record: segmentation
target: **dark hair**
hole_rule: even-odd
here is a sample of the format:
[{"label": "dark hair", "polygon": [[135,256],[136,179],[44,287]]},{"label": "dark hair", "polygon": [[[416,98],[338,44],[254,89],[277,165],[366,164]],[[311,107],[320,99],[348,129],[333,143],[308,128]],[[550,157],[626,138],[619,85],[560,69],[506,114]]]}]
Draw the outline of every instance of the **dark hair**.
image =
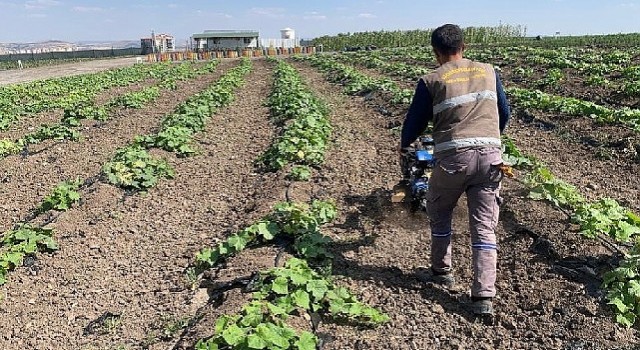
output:
[{"label": "dark hair", "polygon": [[462,50],[464,42],[464,34],[462,30],[459,26],[452,24],[445,24],[435,29],[431,35],[431,44],[435,50],[444,55],[454,55]]}]

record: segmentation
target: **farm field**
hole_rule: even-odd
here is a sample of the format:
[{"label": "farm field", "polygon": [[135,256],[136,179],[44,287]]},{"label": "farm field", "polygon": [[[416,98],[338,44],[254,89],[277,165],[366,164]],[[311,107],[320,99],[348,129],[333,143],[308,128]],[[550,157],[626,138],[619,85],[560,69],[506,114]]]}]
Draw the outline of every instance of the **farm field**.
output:
[{"label": "farm field", "polygon": [[136,57],[128,57],[124,58],[119,58],[96,60],[90,60],[67,63],[62,63],[50,66],[37,67],[33,68],[27,68],[23,70],[11,69],[13,70],[0,70],[0,85],[4,85],[25,82],[42,79],[61,77],[73,75],[84,74],[104,70],[110,68],[134,65],[136,61]]},{"label": "farm field", "polygon": [[[426,214],[390,202],[390,189],[401,177],[395,146],[418,77],[436,67],[428,49],[405,48],[276,59],[227,60],[176,65],[138,65],[76,79],[1,86],[0,160],[3,202],[0,208],[0,282],[0,343],[2,349],[225,349],[229,348],[322,349],[633,349],[640,341],[635,317],[640,314],[632,287],[637,283],[637,261],[622,255],[640,252],[633,242],[640,231],[640,174],[640,93],[637,87],[640,65],[639,50],[509,47],[494,49],[471,48],[466,56],[498,65],[512,105],[512,118],[506,132],[505,153],[516,169],[516,179],[503,180],[501,218],[497,232],[500,250],[495,318],[475,319],[470,311],[471,256],[464,199],[454,214],[454,272],[461,286],[453,291],[420,282],[428,264],[430,236]],[[72,74],[57,67],[38,68],[42,77],[60,77]],[[22,78],[0,75],[0,81]]]}]

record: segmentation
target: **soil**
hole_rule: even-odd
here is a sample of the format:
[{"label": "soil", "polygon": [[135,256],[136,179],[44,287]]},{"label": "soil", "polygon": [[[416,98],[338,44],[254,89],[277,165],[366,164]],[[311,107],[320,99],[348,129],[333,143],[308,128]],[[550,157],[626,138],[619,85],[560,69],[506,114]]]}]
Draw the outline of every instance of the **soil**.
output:
[{"label": "soil", "polygon": [[52,66],[29,68],[22,70],[8,70],[0,71],[0,85],[12,84],[44,79],[84,74],[101,71],[106,69],[126,66],[130,66],[136,63],[137,57],[126,57],[124,58],[115,58],[95,60],[90,60],[78,62],[68,63]]},{"label": "soil", "polygon": [[[23,116],[15,122],[6,130],[0,130],[0,139],[16,140],[24,136],[29,133],[36,131],[42,125],[49,125],[59,123],[64,113],[63,109],[59,108],[38,113],[30,116]],[[96,106],[104,105],[110,100],[116,97],[132,91],[138,91],[146,87],[154,85],[157,81],[154,79],[149,79],[145,81],[131,84],[132,85],[111,88],[96,95],[94,102]]]},{"label": "soil", "polygon": [[[469,311],[471,272],[466,203],[463,197],[454,215],[454,270],[459,287],[449,290],[420,282],[428,262],[430,238],[426,214],[390,202],[390,190],[400,176],[395,146],[399,136],[388,128],[403,118],[402,107],[388,107],[384,95],[373,94],[363,97],[344,96],[341,87],[326,82],[321,74],[305,64],[293,62],[313,91],[329,105],[334,130],[325,163],[314,171],[311,182],[290,184],[281,173],[262,173],[253,163],[274,139],[278,129],[269,122],[269,111],[263,104],[271,88],[272,64],[257,58],[244,86],[237,91],[235,102],[217,113],[198,137],[199,154],[183,159],[162,151],[153,153],[167,158],[176,170],[176,179],[164,180],[145,194],[128,194],[99,180],[84,190],[82,203],[56,217],[51,224],[61,249],[53,254],[39,254],[29,267],[23,266],[10,273],[8,283],[1,287],[0,315],[11,322],[0,322],[0,344],[2,349],[193,349],[197,340],[211,336],[216,318],[225,313],[236,313],[251,296],[237,287],[221,293],[210,285],[249,276],[254,272],[280,264],[287,256],[278,245],[246,250],[219,268],[206,272],[203,282],[188,278],[186,272],[199,250],[248,225],[268,213],[274,204],[284,200],[333,199],[341,215],[322,231],[333,238],[334,268],[337,283],[351,288],[361,299],[385,311],[392,321],[374,330],[323,320],[316,331],[326,349],[628,349],[640,341],[639,331],[618,326],[599,288],[601,274],[616,263],[616,256],[598,241],[583,239],[565,215],[545,203],[528,200],[520,182],[507,180],[503,183],[501,219],[497,232],[499,247],[498,297],[495,301],[496,317],[477,320]],[[4,170],[0,224],[5,231],[26,216],[50,189],[63,179],[96,176],[117,147],[127,143],[133,136],[153,131],[167,112],[236,63],[226,60],[213,74],[183,84],[178,92],[164,92],[157,106],[140,111],[120,111],[117,117],[105,124],[87,126],[81,143],[46,144],[24,159],[13,156],[0,161]],[[630,175],[638,168],[621,160],[604,160],[595,156],[590,148],[515,117],[508,129],[522,150],[543,159],[555,173],[580,187],[580,191],[594,198],[610,195],[639,210],[638,185]],[[298,328],[310,327],[301,319],[293,320]],[[378,108],[392,109],[392,113],[381,114]]]},{"label": "soil", "polygon": [[60,182],[78,177],[83,179],[94,176],[100,173],[101,166],[105,164],[115,152],[116,148],[126,145],[136,136],[150,133],[158,127],[164,116],[172,111],[178,104],[197,92],[202,90],[221,75],[221,73],[234,64],[225,62],[214,74],[201,76],[189,82],[182,82],[176,91],[166,90],[162,92],[152,109],[133,110],[119,109],[113,112],[113,118],[104,123],[90,121],[81,127],[81,142],[61,142],[50,140],[30,147],[28,155],[21,154],[0,160],[0,164],[4,170],[4,185],[0,189],[0,193],[6,197],[0,208],[0,227],[5,230],[20,222],[28,213],[35,206]]}]

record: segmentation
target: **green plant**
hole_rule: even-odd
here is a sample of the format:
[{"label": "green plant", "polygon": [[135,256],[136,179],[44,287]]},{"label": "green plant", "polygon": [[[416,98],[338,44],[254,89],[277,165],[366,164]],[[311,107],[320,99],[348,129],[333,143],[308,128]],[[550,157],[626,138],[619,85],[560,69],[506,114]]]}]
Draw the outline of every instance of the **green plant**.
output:
[{"label": "green plant", "polygon": [[516,76],[521,78],[522,79],[527,79],[534,75],[532,74],[534,73],[533,68],[529,67],[517,66],[519,67],[514,68],[513,73]]},{"label": "green plant", "polygon": [[134,142],[148,148],[151,147],[157,147],[170,152],[175,152],[181,155],[189,155],[197,152],[191,144],[193,132],[191,129],[181,126],[172,126],[162,129],[157,135],[141,136],[137,137]]},{"label": "green plant", "polygon": [[318,67],[321,71],[325,72],[329,81],[342,84],[344,88],[345,93],[352,95],[363,95],[375,91],[381,91],[388,92],[391,96],[391,103],[405,105],[411,102],[414,91],[410,89],[402,89],[394,82],[387,78],[383,78],[377,79],[366,75],[353,68],[340,63],[336,62],[336,58],[325,55],[312,55],[298,58],[298,59],[308,61],[314,66]]},{"label": "green plant", "polygon": [[[102,91],[117,86],[126,86],[147,79],[153,72],[171,69],[166,65],[137,65],[135,66],[108,70],[98,73],[35,81],[29,83],[12,85],[0,88],[0,110],[4,111],[0,117],[0,128],[6,128],[14,122],[24,116],[28,116],[58,108],[64,109],[77,110],[93,104],[93,99]],[[78,114],[89,114],[85,110]]]},{"label": "green plant", "polygon": [[187,268],[185,273],[185,277],[189,286],[191,290],[195,290],[197,288],[198,284],[198,269],[195,267],[190,267],[188,268]]},{"label": "green plant", "polygon": [[254,301],[243,307],[242,312],[237,315],[223,315],[216,321],[214,336],[209,339],[198,341],[195,347],[196,350],[248,349],[270,349],[293,350],[315,350],[317,346],[317,338],[312,334],[305,331],[298,334],[295,330],[284,323],[282,312],[272,304]]},{"label": "green plant", "polygon": [[155,100],[159,97],[160,93],[160,88],[156,86],[150,86],[143,89],[139,91],[130,92],[117,97],[111,100],[108,105],[112,107],[121,107],[126,108],[139,109],[143,107],[150,102]]},{"label": "green plant", "polygon": [[511,138],[503,134],[502,139],[503,152],[502,155],[503,160],[508,163],[517,168],[528,167],[533,166],[536,162],[534,158],[524,155],[516,146],[512,138]]},{"label": "green plant", "polygon": [[117,315],[110,315],[106,317],[105,317],[102,323],[102,332],[105,334],[115,334],[122,325],[121,316]]},{"label": "green plant", "polygon": [[340,320],[366,326],[377,326],[387,322],[388,316],[376,309],[360,301],[346,288],[337,286],[330,280],[311,269],[305,260],[293,258],[287,261],[284,267],[271,269],[260,274],[259,289],[253,296],[253,300],[244,306],[240,315],[224,315],[216,321],[214,336],[209,339],[199,341],[195,349],[223,349],[227,346],[237,349],[316,349],[318,339],[312,334],[305,331],[298,334],[284,323],[290,315],[315,312]]},{"label": "green plant", "polygon": [[218,243],[216,247],[202,249],[195,257],[200,269],[212,267],[228,257],[236,254],[249,246],[271,241],[277,236],[282,235],[294,238],[297,251],[301,256],[318,259],[330,257],[330,255],[324,246],[331,240],[319,233],[320,226],[333,220],[337,214],[336,208],[332,203],[320,201],[313,201],[311,205],[285,202],[277,204],[269,215],[239,232],[232,235],[222,242]]},{"label": "green plant", "polygon": [[[177,107],[175,111],[163,120],[161,130],[155,135],[140,136],[135,139],[134,143],[144,148],[158,147],[170,152],[175,152],[181,155],[190,155],[197,152],[191,143],[195,133],[203,130],[206,122],[218,109],[229,104],[233,101],[235,89],[244,84],[244,77],[251,69],[252,65],[250,60],[243,60],[239,66],[233,68],[209,88],[193,96]],[[215,68],[215,64],[207,67],[205,71]]]},{"label": "green plant", "polygon": [[640,82],[636,81],[627,81],[622,85],[621,89],[624,94],[628,96],[635,97],[636,97],[640,96]]},{"label": "green plant", "polygon": [[377,326],[386,322],[390,319],[378,310],[362,303],[346,288],[337,286],[326,277],[313,270],[305,260],[292,258],[286,262],[284,267],[272,269],[260,274],[261,289],[254,295],[254,299],[267,301],[286,314],[291,314],[297,309],[301,309],[307,312],[317,312],[328,315],[335,319],[339,319],[363,325]]},{"label": "green plant", "polygon": [[592,74],[585,80],[585,84],[589,86],[606,86],[610,84],[610,81],[606,79],[607,78],[602,75],[594,74]]},{"label": "green plant", "polygon": [[558,68],[551,68],[546,72],[544,77],[537,82],[538,87],[544,88],[545,87],[557,87],[564,78],[564,74],[562,70]]},{"label": "green plant", "polygon": [[[269,170],[276,171],[291,163],[299,165],[320,165],[324,160],[324,155],[331,130],[328,118],[328,110],[308,89],[302,82],[298,73],[287,63],[280,61],[274,72],[274,88],[267,102],[271,112],[271,117],[277,125],[286,123],[280,136],[258,160]],[[292,176],[302,175],[301,181],[305,176],[303,168],[293,171]]]},{"label": "green plant", "polygon": [[5,156],[16,154],[20,152],[21,148],[19,144],[12,141],[8,139],[0,139],[0,157],[7,157]]},{"label": "green plant", "polygon": [[18,141],[18,144],[24,145],[37,144],[45,140],[69,140],[76,141],[80,139],[80,132],[66,125],[62,124],[54,124],[52,125],[42,125],[36,132],[26,135]]},{"label": "green plant", "polygon": [[65,211],[72,207],[70,206],[80,200],[80,195],[78,190],[83,181],[79,179],[71,181],[66,181],[56,186],[50,195],[47,196],[39,207],[37,212],[43,212],[51,210]]},{"label": "green plant", "polygon": [[173,169],[169,166],[165,160],[154,158],[142,147],[138,145],[133,145],[119,149],[112,160],[103,166],[102,170],[110,183],[127,189],[142,190],[155,186],[160,178],[173,178],[175,174]]},{"label": "green plant", "polygon": [[559,208],[570,209],[574,208],[581,204],[585,201],[576,188],[576,187],[554,177],[550,170],[542,166],[538,166],[528,175],[525,181],[529,187],[529,198],[536,200],[545,200],[552,203]]},{"label": "green plant", "polygon": [[516,101],[517,105],[521,108],[533,108],[548,111],[560,112],[569,115],[590,117],[601,123],[618,123],[630,126],[640,132],[640,110],[627,108],[613,109],[587,101],[569,97],[556,96],[544,93],[538,90],[529,90],[517,88],[508,88],[507,91]]},{"label": "green plant", "polygon": [[593,203],[582,204],[577,207],[573,216],[572,220],[580,225],[581,234],[591,238],[596,238],[599,234],[603,234],[622,242],[627,242],[635,235],[640,234],[640,219],[613,199],[605,198]]},{"label": "green plant", "polygon": [[633,326],[640,315],[640,257],[639,244],[637,241],[632,251],[621,263],[620,266],[611,271],[605,273],[603,281],[602,287],[607,290],[606,298],[609,304],[613,306],[616,314],[616,321],[621,324],[627,327]]},{"label": "green plant", "polygon": [[289,178],[295,181],[309,181],[311,178],[311,169],[309,166],[303,165],[297,165],[292,167],[290,172],[289,174]]},{"label": "green plant", "polygon": [[106,121],[109,117],[109,111],[106,107],[102,106],[96,106],[92,104],[81,104],[79,105],[65,108],[63,117],[61,121],[62,124],[68,126],[80,126],[83,119],[90,119],[100,121]]},{"label": "green plant", "polygon": [[598,159],[603,160],[610,160],[614,158],[614,156],[613,152],[610,148],[601,146],[596,149],[594,154]]},{"label": "green plant", "polygon": [[53,251],[58,249],[57,245],[52,237],[53,233],[52,229],[34,227],[26,224],[23,224],[16,229],[4,233],[0,241],[0,285],[5,284],[8,272],[17,266],[22,265],[24,257],[30,254],[34,254],[40,251]]},{"label": "green plant", "polygon": [[[622,206],[615,200],[605,198],[593,203],[586,203],[575,187],[555,178],[547,168],[538,162],[525,182],[530,188],[529,197],[538,200],[544,199],[561,208],[574,211],[571,220],[580,226],[580,233],[586,237],[594,238],[602,234],[611,237],[620,242],[628,242],[635,239],[634,247],[617,268],[605,274],[602,286],[607,292],[606,298],[613,307],[616,315],[616,321],[628,327],[632,326],[640,315],[640,217]],[[514,149],[519,153],[514,144]]]},{"label": "green plant", "polygon": [[162,320],[164,324],[162,328],[162,333],[161,335],[162,339],[171,339],[175,337],[178,333],[180,331],[184,329],[188,326],[191,321],[190,317],[184,317],[180,318],[173,316],[163,316]]}]

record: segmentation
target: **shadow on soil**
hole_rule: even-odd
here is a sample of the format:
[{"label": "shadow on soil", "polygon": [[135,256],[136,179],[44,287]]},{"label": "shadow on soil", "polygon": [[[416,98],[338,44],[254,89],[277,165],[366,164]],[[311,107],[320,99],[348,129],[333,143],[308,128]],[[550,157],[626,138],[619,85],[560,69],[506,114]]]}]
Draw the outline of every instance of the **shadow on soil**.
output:
[{"label": "shadow on soil", "polygon": [[[600,298],[602,294],[601,284],[602,282],[599,276],[602,272],[612,270],[618,263],[621,257],[604,254],[594,255],[584,255],[576,254],[568,256],[562,256],[557,250],[554,242],[519,222],[513,209],[508,206],[503,206],[500,215],[500,219],[505,231],[514,234],[503,240],[503,246],[518,240],[521,240],[523,236],[532,240],[529,246],[529,252],[534,254],[533,261],[544,263],[549,267],[550,272],[566,280],[582,284],[589,295],[596,298]],[[567,222],[566,230],[570,229]]]},{"label": "shadow on soil", "polygon": [[356,240],[341,242],[334,242],[331,246],[331,250],[335,257],[333,266],[334,274],[348,277],[355,280],[366,281],[375,281],[394,291],[400,289],[418,291],[424,299],[441,305],[445,313],[457,313],[472,322],[477,319],[466,307],[470,299],[466,294],[458,290],[448,290],[441,286],[428,282],[429,272],[425,269],[419,268],[409,273],[404,272],[397,266],[387,266],[363,265],[347,257],[348,252],[355,251],[361,247],[374,245],[378,236],[370,234],[370,230],[365,229],[367,223],[379,226],[383,221],[388,225],[399,227],[408,230],[425,230],[427,225],[427,217],[424,212],[412,210],[408,203],[397,204],[391,203],[390,198],[391,194],[389,190],[381,188],[375,190],[367,196],[349,196],[342,199],[351,206],[355,206],[357,210],[350,212],[344,222],[334,226],[348,231],[361,233],[361,237]]},{"label": "shadow on soil", "polygon": [[391,193],[389,189],[379,188],[368,195],[364,196],[347,196],[342,200],[348,205],[358,209],[347,213],[344,223],[334,225],[335,227],[346,230],[359,232],[362,234],[367,234],[365,224],[368,223],[375,225],[379,225],[384,221],[398,227],[411,230],[417,230],[424,229],[427,221],[426,213],[413,209],[409,203],[391,203],[390,198]]},{"label": "shadow on soil", "polygon": [[[356,240],[345,242],[337,242],[332,245],[332,251],[335,255],[334,266],[334,273],[356,280],[377,282],[392,290],[401,289],[419,291],[423,298],[442,306],[445,312],[458,314],[472,323],[478,319],[467,309],[470,299],[466,292],[458,290],[448,290],[440,286],[425,281],[429,275],[428,269],[418,269],[408,273],[395,266],[362,265],[350,258],[348,252],[355,251],[360,247],[375,245],[377,237],[365,229],[366,222],[378,225],[382,222],[392,225],[400,226],[408,230],[419,230],[425,228],[427,217],[423,212],[412,212],[408,206],[398,206],[391,203],[389,190],[378,189],[366,196],[354,196],[343,198],[346,203],[358,209],[348,214],[345,222],[335,226],[345,230],[361,232],[361,237]],[[544,236],[521,224],[513,210],[507,206],[503,206],[501,213],[501,225],[509,235],[503,242],[504,246],[522,241],[523,237],[530,239],[529,252],[533,254],[535,260],[549,266],[548,271],[562,279],[583,284],[590,296],[600,299],[602,295],[600,275],[601,271],[609,270],[614,266],[617,259],[605,254],[594,256],[576,254],[569,256],[561,256],[556,249],[556,244]],[[482,320],[486,323],[494,321]]]}]

